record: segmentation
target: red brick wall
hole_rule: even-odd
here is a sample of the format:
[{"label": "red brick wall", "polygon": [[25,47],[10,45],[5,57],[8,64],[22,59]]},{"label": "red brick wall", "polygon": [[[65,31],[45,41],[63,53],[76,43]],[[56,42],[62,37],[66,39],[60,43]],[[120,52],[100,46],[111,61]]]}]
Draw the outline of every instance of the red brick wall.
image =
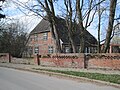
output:
[{"label": "red brick wall", "polygon": [[[39,58],[40,62],[40,65],[48,66],[63,67],[68,67],[72,68],[70,67],[75,68],[84,68],[84,54],[79,55],[77,54],[72,55],[74,54],[60,54],[58,55],[51,55],[50,57],[46,56],[42,56],[42,58]],[[39,62],[37,60],[35,56],[35,63]]]},{"label": "red brick wall", "polygon": [[120,54],[103,54],[97,55],[98,54],[95,55],[91,58],[89,58],[88,63],[88,67],[86,68],[96,68],[109,69],[113,69],[120,70]]},{"label": "red brick wall", "polygon": [[[90,68],[99,69],[97,68],[102,69],[111,69],[120,70],[120,54],[91,54],[87,55],[81,54],[58,54],[60,55],[56,54],[58,55],[53,54],[55,55],[41,56],[41,58],[39,58],[40,62],[40,65],[48,66],[63,67],[78,68],[88,68],[88,69]],[[35,60],[34,58],[36,65],[38,62],[37,58],[36,57]]]}]

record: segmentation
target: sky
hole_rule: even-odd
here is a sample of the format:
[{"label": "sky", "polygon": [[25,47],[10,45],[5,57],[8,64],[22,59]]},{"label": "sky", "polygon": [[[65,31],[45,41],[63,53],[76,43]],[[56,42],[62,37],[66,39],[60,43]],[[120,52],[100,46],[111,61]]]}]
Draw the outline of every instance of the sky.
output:
[{"label": "sky", "polygon": [[[9,2],[4,3],[3,8],[3,13],[6,13],[4,14],[8,17],[6,18],[14,19],[18,19],[22,22],[25,23],[25,24],[28,28],[28,32],[29,32],[34,29],[37,24],[41,21],[41,18],[34,15],[33,14],[33,13],[25,9],[19,7],[12,3],[14,2],[11,1],[16,1],[16,0],[13,0],[9,1],[11,0],[8,0]],[[93,21],[95,22],[91,25],[92,26],[87,29],[91,34],[97,38],[97,32],[96,21]],[[58,3],[56,4],[57,8],[56,9],[57,13],[60,13],[60,9],[62,8],[63,3],[61,1],[63,0],[58,0]],[[116,12],[119,16],[120,14],[119,15],[120,12],[120,0],[118,0],[119,3],[117,8],[117,12]],[[33,1],[35,0],[18,0],[19,1],[25,3],[28,1],[32,1],[33,2],[28,4],[30,4],[35,3]],[[104,37],[105,36],[105,32],[102,31],[101,33]],[[107,22],[104,26],[104,29],[106,25],[107,27]],[[103,22],[105,20],[104,18]]]},{"label": "sky", "polygon": [[[2,5],[3,11],[3,13],[7,16],[5,17],[11,20],[18,20],[24,24],[24,26],[25,24],[28,29],[28,33],[35,28],[35,27],[41,20],[41,18],[34,15],[33,14],[33,13],[28,11],[28,10],[20,8],[11,2],[9,1],[10,2],[5,2],[3,6]],[[21,2],[26,2],[29,0],[18,0]],[[23,11],[23,12],[20,11],[24,10]]]}]

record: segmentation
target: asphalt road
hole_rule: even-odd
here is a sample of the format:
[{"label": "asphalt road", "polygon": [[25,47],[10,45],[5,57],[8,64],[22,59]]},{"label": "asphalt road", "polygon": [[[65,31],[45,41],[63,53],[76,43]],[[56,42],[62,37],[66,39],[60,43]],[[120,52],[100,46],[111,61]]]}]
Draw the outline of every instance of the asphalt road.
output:
[{"label": "asphalt road", "polygon": [[21,71],[13,69],[6,68],[0,67],[0,90],[119,90],[118,88],[110,87],[112,86],[99,85],[91,83],[79,82],[70,80],[66,80],[61,78],[51,77],[47,75],[43,75],[35,73],[23,71]]}]

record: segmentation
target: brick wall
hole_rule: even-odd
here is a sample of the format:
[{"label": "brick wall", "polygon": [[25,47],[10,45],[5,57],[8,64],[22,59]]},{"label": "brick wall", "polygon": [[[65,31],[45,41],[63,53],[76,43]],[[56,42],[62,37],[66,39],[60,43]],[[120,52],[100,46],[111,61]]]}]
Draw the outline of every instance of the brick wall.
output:
[{"label": "brick wall", "polygon": [[17,58],[13,57],[8,53],[0,53],[0,63],[9,63],[22,64],[29,64],[34,65],[34,61],[33,58]]},{"label": "brick wall", "polygon": [[[84,54],[79,54],[81,55],[77,54],[59,54],[55,55],[57,54],[53,54],[51,55],[45,56],[41,56],[41,58],[39,58],[40,62],[40,65],[48,66],[61,67],[69,67],[72,68],[70,67],[75,68],[84,68]],[[38,61],[36,57],[35,58],[35,63],[37,64]]]},{"label": "brick wall", "polygon": [[4,63],[5,62],[11,62],[11,57],[9,53],[0,53],[0,62]]},{"label": "brick wall", "polygon": [[94,55],[88,55],[88,57],[86,61],[87,61],[87,68],[94,68],[107,69],[111,69],[120,70],[120,54],[98,54],[100,55],[96,54]]},{"label": "brick wall", "polygon": [[11,59],[11,63],[18,64],[26,64],[31,65],[29,64],[34,65],[34,63],[33,58],[15,58],[15,57]]},{"label": "brick wall", "polygon": [[39,64],[42,65],[47,66],[62,67],[78,68],[86,68],[91,69],[89,68],[99,69],[97,68],[102,69],[111,69],[120,70],[120,54],[86,54],[88,55],[80,54],[59,54],[55,55],[57,54],[51,54],[53,55],[40,56],[40,58],[38,59],[40,60],[38,60],[37,55],[34,59],[36,61],[34,61],[37,65],[38,63],[38,61],[39,61]]}]

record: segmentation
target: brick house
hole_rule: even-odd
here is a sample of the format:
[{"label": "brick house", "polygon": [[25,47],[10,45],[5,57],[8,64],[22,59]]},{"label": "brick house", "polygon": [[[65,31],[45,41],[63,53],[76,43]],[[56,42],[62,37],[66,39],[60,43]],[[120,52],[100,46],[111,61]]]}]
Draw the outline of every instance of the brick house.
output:
[{"label": "brick house", "polygon": [[[109,48],[107,51],[107,53],[120,53],[120,23],[117,23],[114,27],[114,31],[112,37]],[[103,49],[103,46],[104,44],[105,43],[101,44],[101,49]]]},{"label": "brick house", "polygon": [[[120,53],[120,44],[113,44],[111,43],[108,50],[107,49],[107,53]],[[102,44],[101,47],[101,49],[103,49],[103,45],[105,44]]]},{"label": "brick house", "polygon": [[110,53],[120,53],[120,44],[110,44],[109,54]]},{"label": "brick house", "polygon": [[[48,54],[55,53],[55,49],[54,38],[53,40],[51,32],[50,23],[46,20],[42,19],[41,21],[30,33],[29,39],[27,44],[28,48],[28,53],[29,55],[42,54],[40,55],[44,54]],[[66,28],[65,20],[60,18],[56,18],[58,19],[57,26],[58,30],[58,34],[60,39],[62,51],[62,53],[70,53],[72,52],[71,47],[71,45],[69,41],[68,34],[67,35],[68,30]],[[85,34],[85,44],[86,50],[85,48],[86,53],[89,53],[96,52],[96,47],[97,41],[86,29]],[[73,39],[76,45],[76,49],[78,50],[79,53],[79,49],[78,49],[79,47],[80,39],[79,35],[80,31],[78,27],[74,34]]]}]

